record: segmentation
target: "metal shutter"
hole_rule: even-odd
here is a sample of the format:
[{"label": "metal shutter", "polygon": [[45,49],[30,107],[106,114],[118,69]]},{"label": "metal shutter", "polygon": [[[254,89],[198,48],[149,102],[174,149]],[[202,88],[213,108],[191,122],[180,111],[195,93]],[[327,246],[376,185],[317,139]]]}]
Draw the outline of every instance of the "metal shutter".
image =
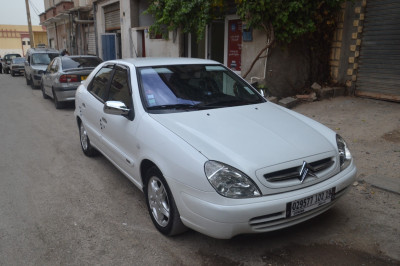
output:
[{"label": "metal shutter", "polygon": [[95,35],[94,28],[93,26],[89,26],[88,28],[87,26],[87,42],[88,46],[87,49],[87,53],[91,55],[96,55],[96,48]]},{"label": "metal shutter", "polygon": [[109,5],[105,7],[104,6],[105,24],[105,30],[108,31],[112,31],[117,30],[121,28],[120,23],[120,6],[118,1],[117,3]]},{"label": "metal shutter", "polygon": [[400,101],[400,1],[396,0],[367,0],[365,19],[360,52],[359,65],[356,86],[356,95],[396,101]]}]

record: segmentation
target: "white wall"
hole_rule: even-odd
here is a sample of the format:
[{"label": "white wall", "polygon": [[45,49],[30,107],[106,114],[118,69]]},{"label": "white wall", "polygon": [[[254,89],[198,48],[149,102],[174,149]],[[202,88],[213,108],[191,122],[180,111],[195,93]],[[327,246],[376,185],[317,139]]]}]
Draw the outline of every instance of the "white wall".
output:
[{"label": "white wall", "polygon": [[169,32],[169,38],[168,40],[162,39],[150,39],[148,31],[145,35],[146,56],[149,57],[180,57],[181,52],[183,48],[183,45],[180,45],[182,42],[183,35],[178,32],[176,35],[175,40],[173,32]]}]

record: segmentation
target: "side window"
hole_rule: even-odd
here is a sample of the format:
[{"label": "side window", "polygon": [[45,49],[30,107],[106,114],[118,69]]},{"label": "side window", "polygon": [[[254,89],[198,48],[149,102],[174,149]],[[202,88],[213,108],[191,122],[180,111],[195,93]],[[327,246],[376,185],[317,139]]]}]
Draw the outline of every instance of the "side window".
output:
[{"label": "side window", "polygon": [[98,71],[88,89],[89,93],[90,92],[98,98],[103,101],[105,101],[107,96],[107,89],[108,81],[109,81],[113,70],[113,66],[105,66]]},{"label": "side window", "polygon": [[131,93],[129,85],[130,80],[129,79],[128,70],[124,68],[118,67],[116,67],[115,73],[111,82],[109,93],[108,100],[113,101],[120,101],[124,103],[129,109],[132,109],[132,100]]}]

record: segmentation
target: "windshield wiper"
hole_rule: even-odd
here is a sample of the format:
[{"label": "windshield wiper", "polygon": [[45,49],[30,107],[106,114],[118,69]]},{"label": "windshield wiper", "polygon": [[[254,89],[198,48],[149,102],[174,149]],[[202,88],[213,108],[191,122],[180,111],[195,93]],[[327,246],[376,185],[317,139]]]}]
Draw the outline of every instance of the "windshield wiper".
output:
[{"label": "windshield wiper", "polygon": [[160,105],[148,107],[148,110],[157,110],[174,109],[186,110],[191,109],[197,109],[199,108],[195,105],[191,104],[170,104],[166,105]]},{"label": "windshield wiper", "polygon": [[198,107],[219,108],[222,107],[227,107],[243,105],[253,104],[252,102],[248,102],[243,100],[235,99],[231,99],[229,100],[224,100],[216,101],[209,103],[203,103],[198,105]]}]

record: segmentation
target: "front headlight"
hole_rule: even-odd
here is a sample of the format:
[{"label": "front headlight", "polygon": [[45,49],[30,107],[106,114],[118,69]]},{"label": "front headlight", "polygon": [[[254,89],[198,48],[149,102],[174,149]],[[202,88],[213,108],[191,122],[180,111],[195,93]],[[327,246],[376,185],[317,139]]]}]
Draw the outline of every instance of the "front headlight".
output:
[{"label": "front headlight", "polygon": [[345,169],[348,165],[349,166],[352,159],[352,156],[345,141],[344,140],[340,135],[336,135],[336,139],[339,153],[341,170]]},{"label": "front headlight", "polygon": [[220,195],[230,198],[248,198],[257,197],[261,196],[261,192],[249,177],[240,171],[232,167],[219,162],[213,161],[207,161],[204,166],[206,176],[209,182]]}]

